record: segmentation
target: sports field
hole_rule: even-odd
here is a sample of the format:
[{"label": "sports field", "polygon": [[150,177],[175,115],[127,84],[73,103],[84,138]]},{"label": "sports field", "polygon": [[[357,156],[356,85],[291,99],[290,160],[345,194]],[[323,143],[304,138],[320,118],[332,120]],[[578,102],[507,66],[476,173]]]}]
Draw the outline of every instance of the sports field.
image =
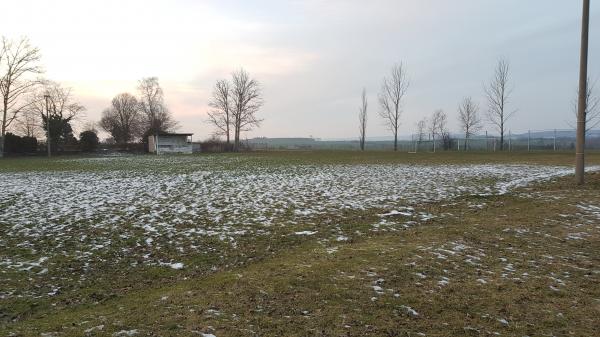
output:
[{"label": "sports field", "polygon": [[176,156],[122,156],[6,159],[0,162],[0,334],[18,336],[288,336],[425,336],[470,335],[543,336],[594,335],[600,325],[600,166],[600,154],[588,155],[588,186],[573,187],[572,153],[416,153],[318,151]]}]

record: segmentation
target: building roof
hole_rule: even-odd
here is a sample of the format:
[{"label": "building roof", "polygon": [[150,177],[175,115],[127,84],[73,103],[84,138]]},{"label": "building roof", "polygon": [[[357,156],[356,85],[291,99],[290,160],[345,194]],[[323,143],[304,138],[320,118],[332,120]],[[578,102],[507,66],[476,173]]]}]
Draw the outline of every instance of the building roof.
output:
[{"label": "building roof", "polygon": [[162,132],[157,135],[162,136],[191,136],[194,134],[192,133],[172,133]]}]

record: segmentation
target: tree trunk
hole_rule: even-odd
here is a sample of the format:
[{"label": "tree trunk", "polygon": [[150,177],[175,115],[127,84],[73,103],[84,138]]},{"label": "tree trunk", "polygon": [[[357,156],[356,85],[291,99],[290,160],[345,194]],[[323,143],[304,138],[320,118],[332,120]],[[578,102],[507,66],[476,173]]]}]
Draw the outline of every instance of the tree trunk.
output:
[{"label": "tree trunk", "polygon": [[397,151],[397,128],[394,134],[394,151]]},{"label": "tree trunk", "polygon": [[0,158],[4,157],[5,138],[6,130],[6,126],[7,106],[7,102],[5,99],[3,102],[3,116],[1,128],[0,143]]},{"label": "tree trunk", "polygon": [[234,151],[237,152],[239,151],[239,143],[240,127],[236,125],[234,133],[235,133],[234,138]]}]

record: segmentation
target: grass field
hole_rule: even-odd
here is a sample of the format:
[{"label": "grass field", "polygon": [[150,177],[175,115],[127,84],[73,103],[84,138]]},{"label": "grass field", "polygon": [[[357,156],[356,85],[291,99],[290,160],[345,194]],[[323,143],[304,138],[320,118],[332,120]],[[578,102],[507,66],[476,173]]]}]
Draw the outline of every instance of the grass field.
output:
[{"label": "grass field", "polygon": [[[38,159],[8,159],[0,161],[0,334],[16,336],[366,336],[486,336],[592,336],[598,333],[600,306],[600,172],[588,172],[588,186],[572,187],[572,153],[440,153],[338,152],[318,151],[153,157],[141,156]],[[588,165],[600,165],[600,154],[588,155]]]}]

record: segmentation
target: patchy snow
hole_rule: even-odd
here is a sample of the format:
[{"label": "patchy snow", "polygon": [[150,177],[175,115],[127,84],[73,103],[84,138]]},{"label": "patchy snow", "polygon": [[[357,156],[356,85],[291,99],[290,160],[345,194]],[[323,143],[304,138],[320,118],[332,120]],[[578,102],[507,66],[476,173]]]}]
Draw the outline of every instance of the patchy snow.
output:
[{"label": "patchy snow", "polygon": [[412,308],[408,306],[402,305],[399,307],[406,311],[409,315],[415,317],[419,316],[419,313]]},{"label": "patchy snow", "polygon": [[184,264],[180,262],[173,263],[171,262],[159,262],[159,265],[168,267],[176,270],[180,270],[184,268]]},{"label": "patchy snow", "polygon": [[317,233],[316,231],[301,231],[293,233],[296,235],[305,236],[311,236]]},{"label": "patchy snow", "polygon": [[122,337],[127,336],[127,337],[136,335],[140,332],[136,329],[131,329],[133,330],[122,330],[113,334],[113,336],[118,337]]},{"label": "patchy snow", "polygon": [[96,330],[101,331],[104,329],[104,325],[100,325],[96,326],[89,328],[83,331],[87,334],[89,334]]},{"label": "patchy snow", "polygon": [[[412,206],[423,203],[450,199],[469,194],[501,194],[532,182],[569,174],[573,170],[562,167],[523,165],[459,165],[431,166],[382,164],[348,165],[257,165],[238,158],[182,157],[160,158],[142,157],[113,157],[63,160],[91,165],[90,171],[1,172],[0,235],[4,238],[1,249],[18,253],[0,257],[0,272],[15,271],[40,279],[44,287],[35,287],[38,296],[54,296],[61,290],[47,278],[53,273],[54,257],[73,260],[82,269],[66,273],[83,278],[100,262],[126,260],[133,267],[143,265],[169,267],[178,270],[184,268],[186,261],[172,262],[173,256],[161,256],[160,252],[171,250],[183,257],[213,251],[219,247],[207,245],[207,238],[235,247],[237,238],[270,235],[273,226],[290,227],[295,235],[310,236],[316,234],[319,228],[296,231],[301,224],[312,225],[324,214],[339,214],[345,210],[391,210],[381,214],[382,222],[376,226],[394,226],[394,221],[403,219],[398,225],[403,228],[432,219],[435,215],[415,211]],[[435,253],[439,259],[446,259],[465,247],[456,246]],[[580,208],[591,216],[600,216],[600,210],[596,205],[581,204]],[[10,297],[17,289],[0,289],[0,298]],[[331,240],[346,241],[349,237],[337,232],[331,234]],[[575,240],[585,238],[577,232],[568,238]]]}]

